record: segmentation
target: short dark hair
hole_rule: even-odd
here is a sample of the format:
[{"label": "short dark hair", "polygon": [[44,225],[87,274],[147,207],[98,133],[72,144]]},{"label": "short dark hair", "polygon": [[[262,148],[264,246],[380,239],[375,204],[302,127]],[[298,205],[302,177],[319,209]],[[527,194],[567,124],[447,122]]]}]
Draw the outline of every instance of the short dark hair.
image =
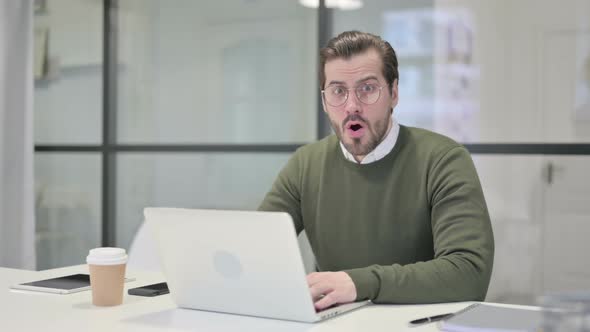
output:
[{"label": "short dark hair", "polygon": [[397,57],[395,52],[390,43],[384,40],[379,36],[368,33],[357,31],[346,31],[329,40],[326,46],[320,50],[320,66],[319,77],[321,90],[323,89],[326,81],[325,69],[325,65],[327,61],[338,58],[348,59],[353,56],[360,54],[370,49],[375,49],[379,54],[382,60],[382,73],[385,78],[388,85],[390,94],[394,81],[399,78]]}]

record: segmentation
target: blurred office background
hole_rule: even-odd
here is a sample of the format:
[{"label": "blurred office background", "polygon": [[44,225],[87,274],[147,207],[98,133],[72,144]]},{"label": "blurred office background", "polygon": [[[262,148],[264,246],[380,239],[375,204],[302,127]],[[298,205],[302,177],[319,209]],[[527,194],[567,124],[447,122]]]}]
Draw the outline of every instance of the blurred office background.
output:
[{"label": "blurred office background", "polygon": [[398,53],[400,73],[400,102],[394,114],[402,124],[424,127],[452,137],[470,148],[480,176],[494,226],[496,249],[494,272],[487,300],[499,302],[534,303],[536,296],[550,291],[590,288],[590,268],[585,254],[590,251],[590,100],[590,0],[325,0],[231,0],[209,1],[178,0],[49,0],[36,2],[34,19],[37,72],[34,85],[35,191],[37,269],[44,269],[83,263],[87,249],[102,245],[129,246],[142,220],[142,210],[146,205],[255,210],[277,174],[297,146],[314,141],[330,133],[318,100],[317,66],[319,46],[343,30],[358,29],[386,37]]}]

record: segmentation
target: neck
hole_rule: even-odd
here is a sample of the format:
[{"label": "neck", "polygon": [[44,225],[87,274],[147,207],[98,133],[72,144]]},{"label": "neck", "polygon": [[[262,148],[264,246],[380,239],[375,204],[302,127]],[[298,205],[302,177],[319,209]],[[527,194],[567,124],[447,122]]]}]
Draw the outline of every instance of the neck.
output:
[{"label": "neck", "polygon": [[366,156],[367,155],[353,155],[353,159],[354,158],[356,162],[360,164],[362,161]]}]

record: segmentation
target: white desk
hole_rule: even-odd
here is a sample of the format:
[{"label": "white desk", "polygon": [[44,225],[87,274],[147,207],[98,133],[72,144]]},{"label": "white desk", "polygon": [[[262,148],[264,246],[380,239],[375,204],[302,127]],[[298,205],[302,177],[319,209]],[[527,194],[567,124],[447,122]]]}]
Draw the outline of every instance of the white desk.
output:
[{"label": "white desk", "polygon": [[165,280],[161,274],[136,271],[128,271],[127,276],[136,278],[136,281],[127,283],[125,292],[124,303],[119,306],[103,308],[92,306],[91,301],[91,291],[86,291],[68,295],[50,294],[9,290],[8,285],[75,273],[88,273],[86,265],[81,265],[58,269],[42,271],[30,271],[0,268],[0,330],[5,331],[241,331],[273,332],[280,331],[311,331],[315,332],[334,331],[385,331],[389,332],[406,331],[424,332],[429,331],[438,331],[436,323],[415,327],[409,327],[408,322],[413,319],[455,311],[466,307],[471,302],[424,305],[371,305],[320,323],[310,324],[192,310],[177,309],[169,294],[151,298],[126,295],[127,289]]}]

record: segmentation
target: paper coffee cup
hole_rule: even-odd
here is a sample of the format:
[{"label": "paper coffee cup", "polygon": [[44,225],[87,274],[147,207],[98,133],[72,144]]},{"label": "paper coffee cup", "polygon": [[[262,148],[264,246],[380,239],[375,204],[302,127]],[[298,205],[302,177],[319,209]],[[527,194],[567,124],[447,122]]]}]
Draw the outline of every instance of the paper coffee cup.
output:
[{"label": "paper coffee cup", "polygon": [[100,248],[91,249],[87,258],[87,262],[90,272],[90,280],[92,292],[92,301],[94,305],[101,306],[113,306],[122,304],[124,290],[123,292],[126,265],[128,257],[126,253],[125,249],[119,248],[104,247]]}]

